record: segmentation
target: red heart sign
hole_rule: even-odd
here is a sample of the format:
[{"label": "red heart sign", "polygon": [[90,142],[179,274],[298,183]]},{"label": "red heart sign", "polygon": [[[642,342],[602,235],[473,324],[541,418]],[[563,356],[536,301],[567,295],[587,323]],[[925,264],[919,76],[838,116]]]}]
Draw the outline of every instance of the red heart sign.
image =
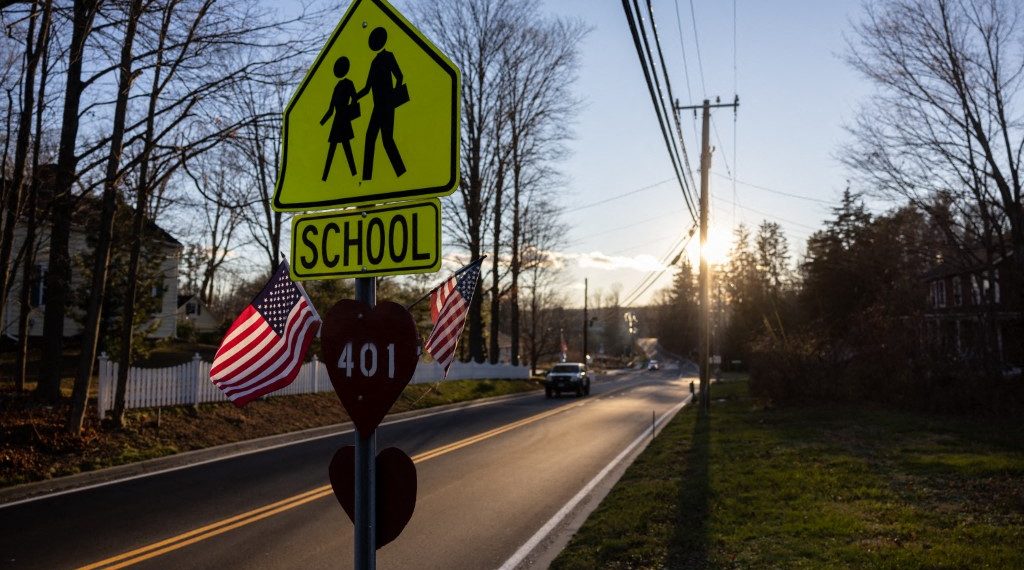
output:
[{"label": "red heart sign", "polygon": [[372,308],[365,303],[346,299],[335,304],[327,314],[322,330],[322,356],[334,388],[346,410],[361,434],[367,435],[377,427],[414,374],[418,359],[417,349],[418,337],[413,317],[403,306],[392,302],[382,302]]},{"label": "red heart sign", "polygon": [[[376,545],[378,549],[397,538],[410,520],[415,508],[417,489],[416,469],[412,459],[398,448],[390,447],[381,451],[376,458],[376,488],[377,492],[376,513],[377,528],[376,535]],[[344,446],[336,452],[329,466],[329,477],[336,497],[350,519],[354,521],[354,484],[355,454],[353,446]]]}]

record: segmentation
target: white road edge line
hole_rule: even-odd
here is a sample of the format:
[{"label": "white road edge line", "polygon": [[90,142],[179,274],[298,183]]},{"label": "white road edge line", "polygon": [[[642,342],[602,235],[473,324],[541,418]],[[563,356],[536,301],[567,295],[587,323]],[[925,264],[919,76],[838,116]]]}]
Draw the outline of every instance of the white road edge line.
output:
[{"label": "white road edge line", "polygon": [[636,447],[654,435],[658,427],[672,417],[683,407],[691,401],[693,395],[688,395],[685,399],[660,417],[650,429],[645,429],[643,433],[632,442],[567,503],[502,565],[498,570],[512,570],[525,560],[530,553],[574,510],[576,506],[598,486],[604,478],[624,460]]}]

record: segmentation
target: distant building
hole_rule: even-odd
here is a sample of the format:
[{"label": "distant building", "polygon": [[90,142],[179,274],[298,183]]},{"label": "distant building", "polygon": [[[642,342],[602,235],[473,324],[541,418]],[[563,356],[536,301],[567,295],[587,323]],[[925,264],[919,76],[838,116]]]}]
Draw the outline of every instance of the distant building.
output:
[{"label": "distant building", "polygon": [[208,309],[199,296],[195,295],[178,295],[177,322],[190,322],[195,331],[201,333],[214,332],[220,330],[222,319],[220,315]]},{"label": "distant building", "polygon": [[[146,222],[145,235],[150,253],[159,251],[162,282],[146,291],[139,290],[138,294],[160,297],[159,308],[152,316],[150,338],[172,338],[176,336],[178,269],[182,246],[175,238],[154,223]],[[30,297],[29,336],[43,336],[43,317],[47,299],[45,278],[48,270],[50,240],[50,225],[48,220],[38,225]],[[94,225],[100,213],[99,201],[91,198],[81,198],[72,216],[73,222],[69,242],[69,253],[72,260],[91,250],[87,232],[89,227]],[[7,297],[1,333],[11,338],[17,338],[20,312],[19,293],[22,281],[23,266],[18,256],[12,278],[12,288]],[[70,337],[81,334],[82,326],[75,316],[76,307],[69,306],[65,312],[63,336]],[[21,222],[15,226],[15,237],[12,250],[16,257],[23,248],[27,227]],[[86,278],[72,261],[71,284],[72,290],[87,286]]]},{"label": "distant building", "polygon": [[981,356],[986,346],[1003,364],[1024,365],[1024,326],[1017,287],[1008,277],[1011,273],[1010,258],[998,257],[990,266],[945,261],[927,273],[925,279],[928,285],[928,309],[925,314],[926,334],[933,345],[962,357]]}]

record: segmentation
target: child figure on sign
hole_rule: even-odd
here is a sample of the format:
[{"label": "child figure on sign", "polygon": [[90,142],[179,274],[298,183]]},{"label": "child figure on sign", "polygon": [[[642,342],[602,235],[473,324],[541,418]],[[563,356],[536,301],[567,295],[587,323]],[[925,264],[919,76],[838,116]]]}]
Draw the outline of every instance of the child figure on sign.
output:
[{"label": "child figure on sign", "polygon": [[350,63],[347,57],[339,57],[334,64],[334,74],[339,80],[334,90],[329,107],[320,122],[323,126],[333,114],[334,118],[328,138],[330,144],[322,177],[322,181],[327,181],[337,143],[342,144],[347,160],[351,175],[356,175],[356,168],[351,143],[354,136],[352,121],[360,116],[360,108],[357,100],[355,87],[353,82],[345,77],[349,71]]}]

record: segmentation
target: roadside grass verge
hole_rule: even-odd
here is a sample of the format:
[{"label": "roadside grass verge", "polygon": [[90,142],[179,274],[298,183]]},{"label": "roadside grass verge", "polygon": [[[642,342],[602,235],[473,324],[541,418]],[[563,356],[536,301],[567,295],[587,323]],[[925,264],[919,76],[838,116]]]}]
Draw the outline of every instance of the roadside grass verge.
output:
[{"label": "roadside grass verge", "polygon": [[[81,437],[68,436],[63,430],[68,410],[66,405],[54,407],[37,404],[28,394],[18,394],[8,389],[0,391],[0,487],[41,480],[235,442],[346,422],[348,418],[335,393],[272,397],[254,401],[240,409],[229,403],[202,404],[195,408],[185,406],[132,410],[127,413],[128,425],[120,431],[97,421],[93,400]],[[527,380],[462,380],[407,386],[392,409],[394,413],[539,389],[538,383]]]},{"label": "roadside grass verge", "polygon": [[829,406],[765,409],[749,396],[745,379],[715,384],[710,416],[699,415],[694,408],[685,408],[634,463],[551,566],[556,569],[617,568],[1024,568],[1024,426],[1018,421],[958,418],[890,411],[867,406]]}]

